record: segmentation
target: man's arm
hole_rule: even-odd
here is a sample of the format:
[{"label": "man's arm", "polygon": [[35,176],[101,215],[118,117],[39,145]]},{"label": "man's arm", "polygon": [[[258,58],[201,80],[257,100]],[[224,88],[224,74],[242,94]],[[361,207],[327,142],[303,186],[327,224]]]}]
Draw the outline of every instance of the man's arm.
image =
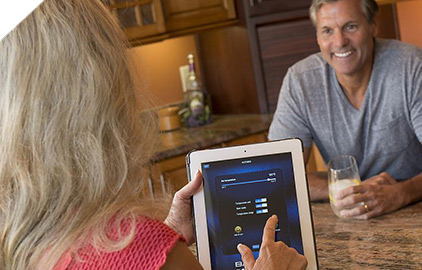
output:
[{"label": "man's arm", "polygon": [[399,188],[402,198],[402,207],[415,202],[422,200],[422,173],[419,174],[406,181],[402,181],[397,183],[397,185]]},{"label": "man's arm", "polygon": [[[327,173],[325,172],[315,172],[311,173],[307,173],[308,185],[309,185],[310,193],[310,197],[311,201],[324,201],[328,200],[328,182]],[[304,160],[305,164],[307,164],[309,160],[311,152],[311,147],[308,147],[304,149]]]}]

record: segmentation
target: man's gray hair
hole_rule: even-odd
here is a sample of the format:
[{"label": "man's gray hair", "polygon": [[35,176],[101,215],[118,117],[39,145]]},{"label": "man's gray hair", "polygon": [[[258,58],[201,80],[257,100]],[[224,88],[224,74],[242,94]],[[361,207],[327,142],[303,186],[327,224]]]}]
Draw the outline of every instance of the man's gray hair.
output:
[{"label": "man's gray hair", "polygon": [[[378,5],[375,0],[361,0],[362,8],[362,10],[369,24],[374,22],[375,15],[377,14],[378,10]],[[340,1],[351,1],[349,0],[313,0],[311,6],[309,10],[309,15],[312,22],[315,27],[317,26],[317,22],[316,15],[319,10],[324,3],[332,3]]]}]

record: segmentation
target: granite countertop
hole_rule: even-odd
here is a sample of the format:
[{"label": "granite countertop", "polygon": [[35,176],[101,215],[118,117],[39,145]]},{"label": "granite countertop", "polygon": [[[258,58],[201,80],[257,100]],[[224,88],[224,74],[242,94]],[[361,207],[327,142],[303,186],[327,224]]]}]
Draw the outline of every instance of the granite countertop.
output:
[{"label": "granite countertop", "polygon": [[[329,203],[312,203],[312,210],[317,250],[319,269],[324,270],[339,269],[369,269],[373,270],[380,269],[422,269],[422,201],[389,214],[368,220],[344,220],[337,217],[332,211]],[[189,247],[192,252],[196,255],[196,244]]]},{"label": "granite countertop", "polygon": [[395,212],[379,217],[367,220],[343,220],[338,218],[331,210],[329,203],[313,203],[312,208],[319,264],[320,269],[422,269],[422,201]]},{"label": "granite countertop", "polygon": [[268,131],[272,119],[272,115],[266,114],[243,114],[239,115],[213,115],[213,123],[197,128],[188,128],[184,127],[175,131],[160,133],[161,145],[156,154],[154,160],[158,161],[180,155],[184,155],[194,149],[200,149],[209,148],[231,140],[262,132]]}]

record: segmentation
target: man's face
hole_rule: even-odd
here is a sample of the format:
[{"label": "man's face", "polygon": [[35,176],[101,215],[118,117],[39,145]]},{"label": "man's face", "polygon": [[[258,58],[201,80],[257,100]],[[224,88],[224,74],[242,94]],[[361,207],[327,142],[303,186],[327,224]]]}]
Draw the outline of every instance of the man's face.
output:
[{"label": "man's face", "polygon": [[336,72],[337,76],[351,76],[371,71],[372,65],[374,43],[373,39],[376,29],[375,25],[367,22],[361,6],[361,0],[342,0],[331,3],[324,3],[316,14],[317,22],[317,39],[322,54],[325,59]]}]

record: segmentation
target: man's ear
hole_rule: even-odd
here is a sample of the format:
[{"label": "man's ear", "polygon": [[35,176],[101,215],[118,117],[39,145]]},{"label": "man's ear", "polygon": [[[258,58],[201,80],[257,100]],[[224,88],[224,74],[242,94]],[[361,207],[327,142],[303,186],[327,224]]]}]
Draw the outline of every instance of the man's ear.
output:
[{"label": "man's ear", "polygon": [[371,27],[372,27],[373,36],[377,36],[378,32],[378,22],[379,18],[378,15],[376,15],[373,20]]}]

